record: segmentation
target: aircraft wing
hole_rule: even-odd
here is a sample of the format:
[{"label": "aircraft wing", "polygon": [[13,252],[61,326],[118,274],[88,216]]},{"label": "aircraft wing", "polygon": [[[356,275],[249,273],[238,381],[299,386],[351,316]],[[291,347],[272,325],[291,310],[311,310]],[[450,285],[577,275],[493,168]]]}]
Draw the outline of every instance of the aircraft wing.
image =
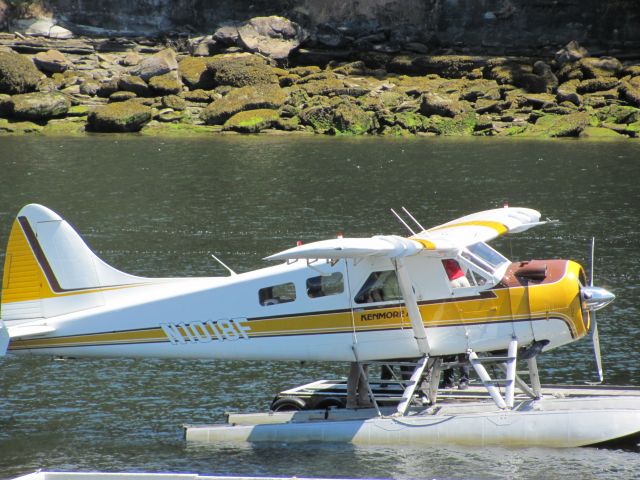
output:
[{"label": "aircraft wing", "polygon": [[327,259],[360,258],[374,256],[379,256],[391,258],[414,255],[423,248],[420,242],[397,236],[389,235],[387,236],[376,236],[368,238],[339,238],[320,241],[298,246],[275,254],[265,258],[269,260],[308,259]]},{"label": "aircraft wing", "polygon": [[546,221],[540,221],[540,213],[535,210],[526,208],[504,207],[480,212],[465,216],[439,226],[421,232],[410,238],[421,243],[427,250],[442,250],[459,249],[477,242],[486,242],[505,234],[522,232],[532,227],[546,223]]},{"label": "aircraft wing", "polygon": [[465,216],[447,223],[421,232],[409,238],[391,235],[362,238],[339,238],[314,242],[296,247],[277,253],[265,258],[269,260],[361,258],[375,256],[391,258],[399,258],[430,251],[441,254],[453,252],[477,242],[485,242],[504,234],[522,232],[534,226],[546,223],[540,221],[540,213],[534,209],[506,207],[480,212]]}]

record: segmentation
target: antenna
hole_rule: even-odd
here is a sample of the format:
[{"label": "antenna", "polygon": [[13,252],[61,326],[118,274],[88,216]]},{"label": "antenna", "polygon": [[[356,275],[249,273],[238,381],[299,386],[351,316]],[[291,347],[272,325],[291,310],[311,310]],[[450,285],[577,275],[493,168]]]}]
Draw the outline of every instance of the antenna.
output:
[{"label": "antenna", "polygon": [[421,230],[422,231],[426,230],[415,218],[403,205],[402,209],[410,218]]},{"label": "antenna", "polygon": [[222,266],[227,270],[229,271],[231,276],[234,276],[238,274],[235,272],[218,258],[213,254],[210,254],[213,259],[214,259]]},{"label": "antenna", "polygon": [[416,235],[416,231],[415,233],[409,226],[398,214],[392,207],[390,210],[403,225],[410,231],[412,235]]}]

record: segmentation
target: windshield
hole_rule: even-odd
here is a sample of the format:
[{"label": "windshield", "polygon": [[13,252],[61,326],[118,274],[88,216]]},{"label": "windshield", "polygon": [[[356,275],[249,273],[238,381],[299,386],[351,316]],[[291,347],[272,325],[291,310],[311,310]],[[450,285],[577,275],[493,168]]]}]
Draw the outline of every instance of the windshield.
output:
[{"label": "windshield", "polygon": [[499,267],[509,260],[483,242],[479,242],[468,246],[462,252],[462,256],[469,261],[483,270],[491,274],[493,274],[497,269]]}]

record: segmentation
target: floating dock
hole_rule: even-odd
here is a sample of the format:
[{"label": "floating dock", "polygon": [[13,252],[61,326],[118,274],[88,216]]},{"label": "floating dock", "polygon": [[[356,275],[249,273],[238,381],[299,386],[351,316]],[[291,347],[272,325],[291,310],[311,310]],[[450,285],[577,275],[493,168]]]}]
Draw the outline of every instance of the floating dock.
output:
[{"label": "floating dock", "polygon": [[229,413],[226,424],[185,426],[186,441],[205,443],[226,442],[336,442],[378,445],[437,445],[448,444],[472,446],[549,447],[568,447],[593,446],[615,441],[639,442],[640,438],[640,387],[578,386],[543,386],[541,399],[517,395],[512,409],[502,409],[489,399],[482,387],[465,390],[446,390],[438,392],[438,404],[426,407],[414,406],[403,416],[397,414],[394,406],[381,407],[379,411],[372,409],[333,409],[240,414]]}]

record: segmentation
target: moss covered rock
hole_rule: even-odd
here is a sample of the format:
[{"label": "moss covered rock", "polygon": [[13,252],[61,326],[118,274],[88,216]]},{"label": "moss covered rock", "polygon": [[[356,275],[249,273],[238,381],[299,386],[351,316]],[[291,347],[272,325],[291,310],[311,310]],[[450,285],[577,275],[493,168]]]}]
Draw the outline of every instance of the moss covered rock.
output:
[{"label": "moss covered rock", "polygon": [[158,95],[167,95],[176,94],[182,91],[182,84],[175,72],[171,72],[166,74],[156,76],[150,79],[149,84],[152,90]]},{"label": "moss covered rock", "polygon": [[580,133],[580,137],[595,138],[601,139],[610,138],[624,138],[624,136],[617,132],[608,128],[588,126]]},{"label": "moss covered rock", "polygon": [[126,75],[121,78],[117,81],[118,89],[122,91],[132,92],[141,97],[146,97],[150,95],[150,90],[148,84],[141,77],[132,75]]},{"label": "moss covered rock", "polygon": [[426,116],[436,115],[444,117],[453,117],[463,112],[463,106],[457,101],[448,96],[435,93],[427,92],[421,97],[420,113]]},{"label": "moss covered rock", "polygon": [[576,91],[581,94],[604,91],[617,87],[619,85],[619,81],[614,77],[600,77],[598,78],[587,79],[580,82],[576,88]]},{"label": "moss covered rock", "polygon": [[215,85],[227,85],[235,87],[239,87],[255,85],[272,84],[279,85],[278,77],[264,59],[255,55],[244,53],[228,54],[218,55],[210,58],[207,63],[208,69],[212,76]]},{"label": "moss covered rock", "polygon": [[454,135],[458,136],[471,135],[474,133],[476,124],[476,115],[473,113],[468,113],[451,118],[434,115],[426,119],[424,127],[425,131],[447,136]]},{"label": "moss covered rock", "polygon": [[117,91],[119,92],[115,92],[109,96],[109,102],[123,102],[137,97],[137,96],[134,92],[128,91]]},{"label": "moss covered rock", "polygon": [[0,51],[0,93],[19,94],[35,91],[40,81],[44,76],[34,65],[32,61],[27,57],[13,52]]},{"label": "moss covered rock", "polygon": [[107,105],[96,109],[88,114],[87,124],[88,128],[94,131],[105,132],[135,132],[140,130],[145,124],[151,120],[152,113],[150,108],[135,102],[127,101]]},{"label": "moss covered rock", "polygon": [[47,93],[36,92],[24,94],[15,95],[11,98],[12,108],[12,115],[19,119],[35,121],[42,121],[63,115],[69,110],[70,103],[66,96],[60,93]]},{"label": "moss covered rock", "polygon": [[278,111],[271,109],[255,109],[237,113],[227,120],[224,124],[224,129],[244,133],[257,133],[264,129],[271,128],[277,124],[278,120]]},{"label": "moss covered rock", "polygon": [[11,96],[6,94],[0,94],[0,117],[5,116],[9,116],[12,110]]},{"label": "moss covered rock", "polygon": [[227,95],[209,105],[202,113],[202,119],[205,123],[210,125],[223,123],[237,113],[241,111],[259,109],[277,109],[283,105],[287,97],[286,92],[276,85],[261,85],[257,86],[247,86],[230,91]]},{"label": "moss covered rock", "polygon": [[585,112],[578,112],[568,115],[544,115],[537,120],[531,132],[541,136],[558,137],[578,137],[584,129],[590,125],[589,115]]},{"label": "moss covered rock", "polygon": [[163,97],[161,101],[162,105],[167,108],[170,108],[177,111],[182,111],[186,109],[186,103],[184,99],[176,95],[169,95]]},{"label": "moss covered rock", "polygon": [[213,89],[216,85],[214,81],[212,73],[208,69],[208,63],[211,58],[205,57],[187,57],[180,61],[178,68],[179,75],[184,83],[191,89],[200,89],[209,90]]},{"label": "moss covered rock", "polygon": [[27,121],[14,121],[0,118],[0,134],[4,133],[15,134],[21,134],[38,133],[42,131],[43,127],[35,123]]},{"label": "moss covered rock", "polygon": [[373,116],[368,113],[358,106],[348,102],[343,102],[336,107],[333,113],[333,133],[340,134],[346,134],[359,135],[368,133],[374,126]]}]

